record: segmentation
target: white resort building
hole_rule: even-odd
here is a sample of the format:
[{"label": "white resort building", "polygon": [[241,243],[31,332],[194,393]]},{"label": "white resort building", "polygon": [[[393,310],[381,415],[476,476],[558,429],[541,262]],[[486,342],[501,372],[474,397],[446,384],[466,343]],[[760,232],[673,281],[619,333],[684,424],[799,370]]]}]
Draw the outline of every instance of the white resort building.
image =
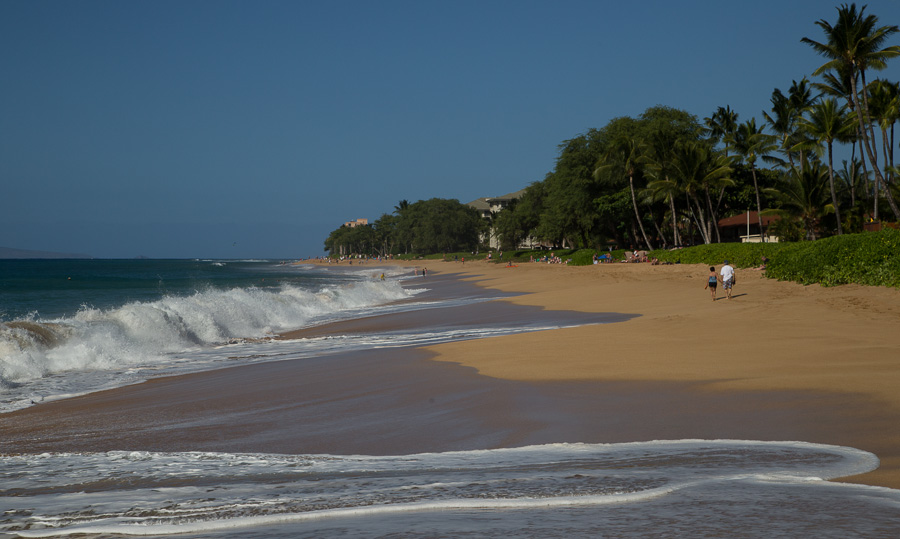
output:
[{"label": "white resort building", "polygon": [[[486,244],[492,249],[500,249],[500,242],[493,227],[493,217],[502,210],[509,206],[511,203],[521,197],[524,192],[524,189],[498,197],[487,197],[479,198],[468,203],[467,205],[477,210],[483,218],[489,221],[492,225],[487,238],[482,237],[482,243]],[[522,249],[539,247],[539,243],[533,238],[529,237],[521,242],[517,247]]]}]

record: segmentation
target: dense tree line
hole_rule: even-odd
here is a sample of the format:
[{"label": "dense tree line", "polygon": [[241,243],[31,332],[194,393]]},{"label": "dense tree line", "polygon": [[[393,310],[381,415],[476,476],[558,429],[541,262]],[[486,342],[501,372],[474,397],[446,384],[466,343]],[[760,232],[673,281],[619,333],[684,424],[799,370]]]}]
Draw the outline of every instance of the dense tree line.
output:
[{"label": "dense tree line", "polygon": [[[851,4],[837,8],[837,22],[817,21],[825,39],[802,38],[828,61],[812,73],[822,78],[813,84],[806,78],[793,82],[786,93],[776,87],[760,124],[754,117],[740,123],[738,114],[726,105],[701,121],[687,112],[662,106],[649,108],[637,118],[622,117],[562,143],[555,168],[542,180],[529,185],[520,201],[495,219],[496,231],[507,249],[528,235],[555,246],[596,247],[606,242],[651,249],[721,241],[718,219],[756,209],[761,231],[765,214],[782,216],[769,232],[791,241],[861,231],[865,219],[877,221],[886,214],[895,221],[900,219],[896,198],[900,195],[896,179],[894,126],[900,117],[900,88],[897,83],[883,80],[866,81],[868,72],[885,68],[887,60],[900,55],[900,46],[885,46],[887,39],[898,32],[898,26],[879,26],[878,18]],[[834,144],[851,144],[851,159],[834,167]]]},{"label": "dense tree line", "polygon": [[390,254],[413,253],[431,253],[469,251],[478,249],[481,236],[487,231],[489,225],[476,210],[456,200],[435,198],[412,203],[402,199],[391,214],[384,214],[370,226],[343,226],[331,232],[325,243],[325,248],[333,255],[364,254],[386,256]]},{"label": "dense tree line", "polygon": [[[726,105],[702,120],[687,112],[662,105],[649,108],[636,118],[620,117],[561,143],[553,171],[527,187],[520,199],[492,217],[491,224],[504,249],[512,249],[529,236],[553,247],[596,248],[611,243],[624,247],[665,248],[721,242],[719,219],[756,209],[760,231],[766,214],[782,217],[767,231],[786,240],[801,240],[861,231],[865,221],[900,220],[896,199],[900,194],[894,157],[894,126],[900,118],[900,84],[867,76],[886,67],[888,60],[900,55],[900,46],[885,46],[888,39],[899,31],[898,26],[880,26],[876,16],[846,4],[837,8],[837,22],[816,21],[824,36],[801,38],[827,61],[813,72],[815,83],[804,77],[784,91],[774,88],[759,125],[754,117],[741,122],[738,114]],[[409,204],[405,202],[364,230],[338,228],[325,243],[328,250],[374,253],[463,251],[475,249],[486,224],[472,209],[453,201],[435,199]],[[834,166],[834,145],[850,145],[852,158]]]}]

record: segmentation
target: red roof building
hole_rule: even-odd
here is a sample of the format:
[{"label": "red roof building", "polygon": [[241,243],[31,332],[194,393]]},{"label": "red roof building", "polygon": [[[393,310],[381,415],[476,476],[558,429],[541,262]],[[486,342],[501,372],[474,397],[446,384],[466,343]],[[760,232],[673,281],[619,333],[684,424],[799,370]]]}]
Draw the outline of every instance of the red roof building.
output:
[{"label": "red roof building", "polygon": [[[748,211],[737,215],[719,220],[718,224],[723,242],[732,242],[757,243],[762,241],[759,226],[758,212],[754,211]],[[780,218],[780,215],[768,216],[764,215],[762,218],[763,229],[767,230],[770,224]],[[766,242],[777,242],[779,238],[766,234]]]}]

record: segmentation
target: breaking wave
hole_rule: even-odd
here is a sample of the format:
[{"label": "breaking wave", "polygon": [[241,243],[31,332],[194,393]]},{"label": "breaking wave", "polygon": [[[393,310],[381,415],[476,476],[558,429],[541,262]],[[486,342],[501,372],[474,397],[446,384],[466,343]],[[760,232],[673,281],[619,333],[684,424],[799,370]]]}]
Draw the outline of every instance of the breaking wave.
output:
[{"label": "breaking wave", "polygon": [[30,319],[0,322],[0,390],[53,374],[75,371],[120,369],[127,366],[148,364],[182,351],[213,346],[238,340],[266,338],[284,331],[304,327],[320,319],[409,297],[398,281],[360,282],[325,287],[314,291],[290,285],[267,289],[255,288],[208,289],[183,296],[166,296],[156,301],[127,303],[116,308],[100,309],[84,306],[72,317],[52,320]]}]

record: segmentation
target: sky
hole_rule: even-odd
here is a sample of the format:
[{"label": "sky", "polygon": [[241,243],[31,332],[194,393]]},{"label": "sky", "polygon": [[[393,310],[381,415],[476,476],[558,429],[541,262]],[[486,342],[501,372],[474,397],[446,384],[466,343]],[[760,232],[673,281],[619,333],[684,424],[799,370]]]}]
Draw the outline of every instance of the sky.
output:
[{"label": "sky", "polygon": [[[0,5],[0,181],[0,247],[85,254],[100,258],[301,258],[324,255],[324,238],[345,221],[391,213],[400,200],[416,201],[438,197],[468,201],[518,191],[552,171],[561,143],[620,116],[637,116],[649,107],[663,105],[686,110],[701,119],[727,104],[744,120],[755,117],[760,124],[774,88],[785,90],[825,62],[800,38],[824,39],[816,20],[836,21],[837,0],[690,1],[648,0],[306,1],[97,1],[1,0]],[[900,1],[871,0],[867,9],[885,25],[900,25]],[[900,58],[876,76],[900,81]]]}]

